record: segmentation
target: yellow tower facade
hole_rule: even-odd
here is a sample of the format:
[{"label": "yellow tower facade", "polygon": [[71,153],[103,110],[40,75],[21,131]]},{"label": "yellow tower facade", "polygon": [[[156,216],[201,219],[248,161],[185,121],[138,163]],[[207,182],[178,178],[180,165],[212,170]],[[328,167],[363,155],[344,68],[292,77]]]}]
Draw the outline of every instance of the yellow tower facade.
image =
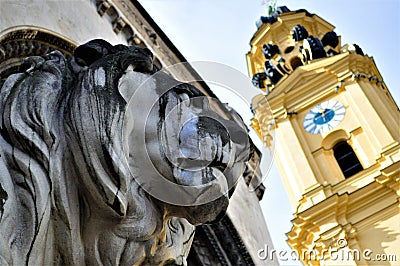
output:
[{"label": "yellow tower facade", "polygon": [[337,265],[341,263],[353,265],[377,264],[400,265],[400,114],[399,109],[389,92],[372,58],[364,54],[358,45],[352,44],[341,45],[340,37],[333,31],[335,27],[319,17],[304,10],[290,11],[285,7],[279,7],[271,17],[264,17],[251,41],[251,49],[247,55],[249,73],[253,79],[253,84],[263,91],[252,100],[252,108],[254,115],[252,126],[268,147],[274,145],[276,163],[291,203],[295,208],[292,230],[287,235],[289,244],[304,264]]}]

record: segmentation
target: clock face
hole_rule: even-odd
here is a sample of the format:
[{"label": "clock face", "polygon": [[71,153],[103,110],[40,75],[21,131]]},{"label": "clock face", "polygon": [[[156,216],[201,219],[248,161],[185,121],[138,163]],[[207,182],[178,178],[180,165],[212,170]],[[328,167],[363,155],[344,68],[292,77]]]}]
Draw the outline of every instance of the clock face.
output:
[{"label": "clock face", "polygon": [[328,101],[324,102],[318,104],[311,109],[305,117],[303,122],[303,126],[305,130],[313,134],[317,134],[329,131],[335,127],[341,122],[344,117],[345,113],[345,107],[340,102],[333,100]]}]

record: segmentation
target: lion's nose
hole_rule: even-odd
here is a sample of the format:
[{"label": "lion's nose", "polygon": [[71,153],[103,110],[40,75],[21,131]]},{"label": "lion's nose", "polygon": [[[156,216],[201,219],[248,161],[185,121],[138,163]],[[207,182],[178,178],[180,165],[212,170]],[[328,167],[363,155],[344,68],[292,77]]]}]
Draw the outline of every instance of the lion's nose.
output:
[{"label": "lion's nose", "polygon": [[229,151],[227,151],[229,144],[229,135],[226,129],[219,123],[207,117],[197,117],[191,119],[184,124],[179,133],[179,145],[180,151],[183,157],[187,158],[190,163],[198,167],[201,165],[206,166],[212,164],[223,168],[226,166],[223,161],[229,157]]},{"label": "lion's nose", "polygon": [[[184,124],[179,133],[179,146],[182,156],[188,159],[192,164],[197,166],[206,164],[213,167],[216,167],[222,170],[230,164],[240,161],[243,162],[248,160],[249,149],[249,141],[247,132],[233,121],[226,120],[221,122],[212,118],[204,117],[197,117],[191,119]],[[234,150],[232,154],[232,149]]]},{"label": "lion's nose", "polygon": [[192,119],[194,120],[189,121],[184,125],[179,134],[179,143],[180,157],[182,157],[178,159],[180,166],[186,169],[200,169],[206,167],[212,163],[215,159],[217,152],[220,148],[221,145],[219,140],[214,136],[209,135],[211,134],[204,134],[196,130],[197,126],[197,119]]}]

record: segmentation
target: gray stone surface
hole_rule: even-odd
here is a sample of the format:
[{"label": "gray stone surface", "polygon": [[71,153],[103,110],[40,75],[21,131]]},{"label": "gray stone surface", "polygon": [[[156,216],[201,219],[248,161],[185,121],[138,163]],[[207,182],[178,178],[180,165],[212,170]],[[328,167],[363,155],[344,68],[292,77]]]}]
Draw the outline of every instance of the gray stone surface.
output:
[{"label": "gray stone surface", "polygon": [[121,43],[126,45],[126,41],[122,35],[116,35],[113,30],[112,25],[107,19],[107,15],[103,18],[97,14],[94,2],[85,0],[49,1],[36,0],[32,1],[22,0],[14,1],[2,0],[0,6],[0,24],[1,26],[0,31],[10,30],[20,26],[33,26],[49,30],[62,35],[79,44],[84,43],[92,39],[100,38],[104,39],[113,44]]},{"label": "gray stone surface", "polygon": [[277,260],[271,260],[270,257],[264,260],[258,256],[258,251],[268,246],[269,250],[274,249],[263,215],[256,193],[249,187],[245,183],[243,179],[239,179],[235,192],[231,198],[227,213],[239,234],[242,236],[242,240],[246,246],[248,251],[252,258],[255,265],[279,265]]},{"label": "gray stone surface", "polygon": [[[208,98],[191,85],[179,83],[165,74],[154,76],[155,70],[148,50],[121,45],[117,46],[98,40],[78,47],[70,61],[57,51],[43,57],[29,57],[21,68],[24,72],[8,77],[0,92],[0,265],[46,265],[51,264],[126,265],[175,263],[184,266],[194,233],[194,225],[218,219],[226,210],[228,202],[227,192],[241,175],[248,156],[247,134],[243,124],[238,123],[231,110],[219,115],[212,106],[220,102]],[[164,197],[172,197],[173,201],[166,202]]]}]

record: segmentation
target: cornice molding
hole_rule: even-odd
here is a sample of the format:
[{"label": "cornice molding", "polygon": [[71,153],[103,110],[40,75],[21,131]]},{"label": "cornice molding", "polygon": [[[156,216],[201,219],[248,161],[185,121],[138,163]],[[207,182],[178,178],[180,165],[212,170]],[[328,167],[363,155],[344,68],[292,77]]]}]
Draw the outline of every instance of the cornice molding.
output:
[{"label": "cornice molding", "polygon": [[207,225],[203,225],[196,227],[196,233],[188,259],[188,264],[197,265],[255,265],[242,240],[229,217],[226,215],[222,220],[215,224]]},{"label": "cornice molding", "polygon": [[[319,249],[329,247],[333,247],[337,240],[345,238],[348,243],[352,242],[357,246],[357,234],[385,217],[390,217],[398,214],[399,210],[399,203],[400,195],[396,193],[395,189],[399,187],[400,183],[398,172],[388,169],[391,174],[389,177],[382,175],[373,179],[374,181],[352,192],[340,194],[336,193],[322,201],[300,212],[298,211],[294,214],[295,218],[292,221],[293,226],[290,232],[287,233],[288,240],[287,241],[290,246],[301,254],[301,250]],[[400,161],[392,167],[399,169]],[[371,210],[375,210],[371,214]]]}]

